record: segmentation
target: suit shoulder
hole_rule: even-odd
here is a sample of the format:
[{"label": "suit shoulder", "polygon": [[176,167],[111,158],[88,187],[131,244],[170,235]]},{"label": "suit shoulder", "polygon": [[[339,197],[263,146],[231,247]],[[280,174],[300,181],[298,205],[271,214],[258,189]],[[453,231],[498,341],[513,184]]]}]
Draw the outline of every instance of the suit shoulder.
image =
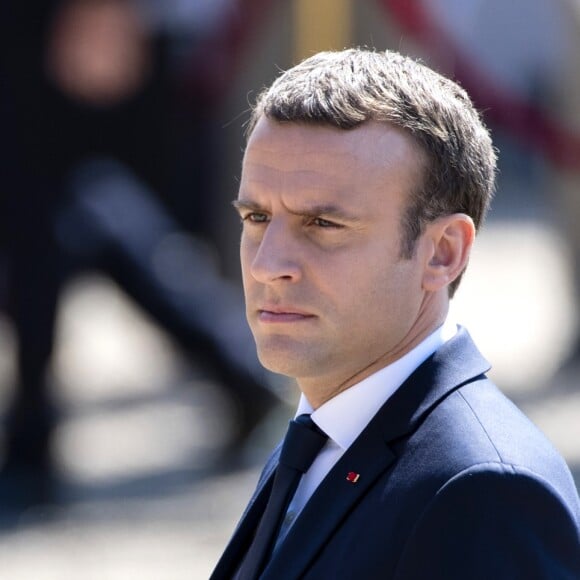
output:
[{"label": "suit shoulder", "polygon": [[[547,482],[571,505],[578,506],[578,495],[570,472],[562,457],[539,429],[506,397],[499,391],[491,381],[484,379],[466,385],[452,392],[431,411],[417,431],[405,443],[406,451],[403,462],[411,461],[416,465],[418,460],[425,467],[424,476],[441,483],[473,466],[496,464],[520,468],[527,473],[534,474],[541,480]],[[410,465],[416,475],[416,470]]]},{"label": "suit shoulder", "polygon": [[428,420],[434,426],[440,424],[450,431],[460,446],[464,441],[467,446],[463,449],[466,453],[477,451],[486,455],[487,459],[496,459],[501,462],[523,464],[531,466],[549,465],[557,469],[564,465],[563,459],[548,439],[529,418],[488,379],[482,379],[468,384],[456,390],[436,407]]},{"label": "suit shoulder", "polygon": [[568,472],[567,466],[559,453],[541,430],[510,400],[490,381],[488,379],[466,385],[456,391],[450,405],[464,405],[465,420],[471,424],[474,431],[492,447],[500,462],[524,466],[544,477],[560,472]]}]

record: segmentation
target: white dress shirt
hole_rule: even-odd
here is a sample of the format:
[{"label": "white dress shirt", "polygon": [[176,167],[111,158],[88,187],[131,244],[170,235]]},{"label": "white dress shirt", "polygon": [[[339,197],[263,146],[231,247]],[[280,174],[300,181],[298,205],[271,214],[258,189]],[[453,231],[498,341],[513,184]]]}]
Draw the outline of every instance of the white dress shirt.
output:
[{"label": "white dress shirt", "polygon": [[357,438],[378,411],[420,364],[430,356],[441,346],[456,334],[457,326],[448,319],[445,323],[430,335],[406,355],[337,395],[314,411],[304,394],[301,395],[296,416],[306,413],[310,414],[313,421],[328,435],[329,439],[308,470],[303,476],[291,502],[278,539],[278,544],[282,540],[297,517],[318,486],[344,453]]}]

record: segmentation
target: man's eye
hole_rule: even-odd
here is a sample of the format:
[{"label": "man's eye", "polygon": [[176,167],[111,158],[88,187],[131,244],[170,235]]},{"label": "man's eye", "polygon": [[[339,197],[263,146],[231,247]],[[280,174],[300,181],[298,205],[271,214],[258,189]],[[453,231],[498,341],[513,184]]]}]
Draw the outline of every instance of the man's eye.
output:
[{"label": "man's eye", "polygon": [[312,220],[312,224],[322,228],[339,228],[342,227],[338,224],[334,222],[327,220],[323,218],[315,218]]},{"label": "man's eye", "polygon": [[256,212],[251,212],[242,216],[242,222],[259,223],[264,223],[268,221],[268,217],[267,214]]}]

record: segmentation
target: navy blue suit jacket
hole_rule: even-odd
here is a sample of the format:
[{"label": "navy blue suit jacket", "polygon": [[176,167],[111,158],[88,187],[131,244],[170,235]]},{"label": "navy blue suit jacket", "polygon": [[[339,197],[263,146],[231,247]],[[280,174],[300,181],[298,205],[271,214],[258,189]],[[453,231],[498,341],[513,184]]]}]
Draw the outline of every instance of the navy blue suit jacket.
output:
[{"label": "navy blue suit jacket", "polygon": [[[580,508],[577,491],[567,466],[545,437],[485,376],[489,367],[464,329],[421,365],[385,404],[316,490],[261,576],[270,580],[391,579],[403,580],[506,579],[580,579]],[[280,448],[269,459],[254,495],[211,579],[216,580],[231,578],[246,550],[266,503]],[[356,484],[346,480],[349,472],[361,474]]]}]

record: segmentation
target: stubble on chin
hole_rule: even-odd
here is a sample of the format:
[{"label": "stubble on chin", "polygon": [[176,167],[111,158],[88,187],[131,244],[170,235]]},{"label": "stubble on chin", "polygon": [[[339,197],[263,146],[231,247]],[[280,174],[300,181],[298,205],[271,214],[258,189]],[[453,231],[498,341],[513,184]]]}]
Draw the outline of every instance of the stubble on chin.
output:
[{"label": "stubble on chin", "polygon": [[261,336],[254,333],[259,361],[264,367],[273,372],[287,376],[294,379],[299,379],[299,377],[310,374],[312,370],[311,367],[316,366],[313,360],[314,349],[298,338],[292,338],[285,336]]}]

